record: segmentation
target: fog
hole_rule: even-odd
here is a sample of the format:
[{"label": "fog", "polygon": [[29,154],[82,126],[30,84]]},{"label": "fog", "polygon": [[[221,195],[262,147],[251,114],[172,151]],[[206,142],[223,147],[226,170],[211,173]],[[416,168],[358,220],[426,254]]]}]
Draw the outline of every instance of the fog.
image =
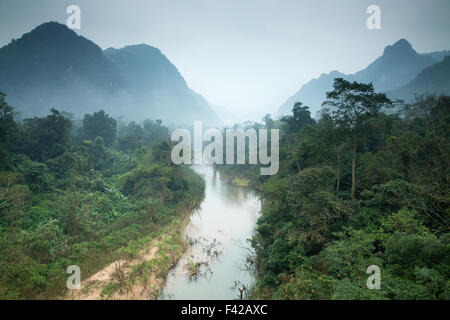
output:
[{"label": "fog", "polygon": [[[0,5],[0,46],[4,45],[40,24],[47,21],[65,22],[67,18],[66,9],[68,5],[75,4],[81,7],[81,29],[76,32],[93,41],[105,49],[109,47],[121,48],[127,45],[144,43],[157,47],[173,62],[185,79],[189,87],[201,94],[216,108],[226,108],[222,111],[229,116],[236,116],[241,120],[249,118],[257,120],[265,113],[275,114],[278,107],[306,82],[322,73],[337,69],[345,73],[353,73],[365,67],[382,53],[385,46],[393,43],[401,38],[406,38],[419,53],[449,49],[450,22],[448,15],[450,4],[449,0],[400,0],[396,1],[386,0],[305,1],[293,0],[232,0],[222,1],[200,0],[164,0],[158,1],[138,0],[126,1],[116,0],[50,1],[1,0]],[[366,7],[375,3],[381,7],[381,30],[369,30],[366,26]]]}]

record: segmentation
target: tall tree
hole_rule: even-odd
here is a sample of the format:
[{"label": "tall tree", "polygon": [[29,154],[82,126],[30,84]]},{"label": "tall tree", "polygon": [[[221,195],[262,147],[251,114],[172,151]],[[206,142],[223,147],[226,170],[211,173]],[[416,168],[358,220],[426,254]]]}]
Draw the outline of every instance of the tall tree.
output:
[{"label": "tall tree", "polygon": [[15,114],[12,107],[8,105],[5,99],[6,95],[0,91],[0,169],[4,169],[10,165],[10,150],[13,140],[17,133],[17,127],[14,120],[14,116]]},{"label": "tall tree", "polygon": [[285,123],[287,127],[287,134],[297,133],[303,128],[309,125],[314,125],[315,121],[311,118],[311,114],[308,106],[304,106],[302,102],[296,102],[292,110],[293,116],[284,116],[281,120],[281,122]]},{"label": "tall tree", "polygon": [[325,112],[323,112],[317,126],[320,139],[319,141],[320,145],[320,150],[326,150],[327,146],[329,146],[329,149],[335,154],[336,158],[336,192],[340,192],[341,177],[342,159],[342,155],[346,146],[345,142],[342,139],[342,133],[340,129],[335,126],[334,121],[331,115]]},{"label": "tall tree", "polygon": [[322,105],[332,108],[331,113],[336,125],[343,133],[352,151],[352,178],[351,197],[354,201],[356,190],[356,167],[357,149],[362,140],[367,133],[370,127],[370,118],[376,117],[382,108],[392,106],[392,102],[387,98],[385,94],[375,92],[372,83],[366,84],[355,82],[350,82],[341,78],[334,79],[333,91],[327,92],[327,99]]},{"label": "tall tree", "polygon": [[100,110],[91,115],[87,114],[84,116],[82,129],[84,138],[94,141],[97,136],[102,137],[106,146],[110,145],[114,142],[116,138],[117,128],[117,121],[113,118],[106,114],[104,110]]},{"label": "tall tree", "polygon": [[21,133],[22,137],[22,141],[15,146],[19,152],[25,154],[35,161],[45,161],[56,157],[64,153],[68,148],[70,144],[70,132],[72,125],[71,119],[65,118],[57,109],[51,109],[51,114],[46,117],[38,118],[25,119],[23,125]]}]

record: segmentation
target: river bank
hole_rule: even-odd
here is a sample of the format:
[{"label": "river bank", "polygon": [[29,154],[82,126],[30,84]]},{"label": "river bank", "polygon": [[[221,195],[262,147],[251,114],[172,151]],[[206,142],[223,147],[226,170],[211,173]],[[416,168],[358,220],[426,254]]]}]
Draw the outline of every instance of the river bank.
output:
[{"label": "river bank", "polygon": [[167,228],[156,233],[153,233],[140,240],[140,246],[137,254],[130,256],[125,255],[126,249],[122,258],[115,261],[100,270],[82,282],[80,290],[71,290],[65,297],[65,299],[76,300],[98,300],[102,299],[121,300],[153,300],[157,298],[162,287],[168,272],[176,263],[186,249],[188,245],[181,235],[188,222],[192,211],[181,218],[174,219]]},{"label": "river bank", "polygon": [[191,216],[190,221],[183,235],[188,242],[189,246],[176,265],[169,273],[159,299],[234,299],[245,298],[249,296],[255,279],[253,271],[253,251],[248,241],[251,237],[259,217],[260,205],[259,197],[252,189],[235,186],[228,179],[224,179],[219,171],[210,166],[194,166],[194,170],[204,177],[206,186],[204,199],[199,210]]},{"label": "river bank", "polygon": [[[191,211],[172,221],[168,226],[141,239],[137,248],[125,248],[120,258],[106,266],[82,282],[82,290],[71,290],[64,298],[81,300],[104,299],[122,300],[135,299],[230,299],[249,298],[255,278],[253,271],[253,252],[247,240],[251,237],[259,216],[260,206],[259,197],[249,188],[234,185],[227,177],[221,177],[220,173],[212,167],[194,167],[193,169],[205,179],[205,197],[199,209]],[[128,256],[129,250],[136,253]]]}]

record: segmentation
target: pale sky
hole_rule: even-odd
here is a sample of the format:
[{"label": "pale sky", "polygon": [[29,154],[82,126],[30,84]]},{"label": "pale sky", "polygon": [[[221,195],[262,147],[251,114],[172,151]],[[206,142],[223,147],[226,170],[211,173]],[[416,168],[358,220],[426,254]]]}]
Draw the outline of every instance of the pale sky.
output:
[{"label": "pale sky", "polygon": [[[192,89],[203,95],[211,104],[225,107],[231,112],[256,119],[268,112],[275,114],[278,107],[306,82],[322,73],[337,70],[346,73],[353,73],[365,67],[382,53],[385,46],[393,43],[401,38],[406,38],[419,53],[450,49],[450,0],[207,0],[69,0],[0,0],[0,46],[8,44],[12,38],[17,38],[42,23],[49,21],[65,23],[68,16],[66,9],[71,3],[81,7],[81,28],[77,33],[93,41],[103,48],[145,43],[159,48],[176,66]],[[367,30],[367,7],[374,4],[381,8],[381,30]]]}]

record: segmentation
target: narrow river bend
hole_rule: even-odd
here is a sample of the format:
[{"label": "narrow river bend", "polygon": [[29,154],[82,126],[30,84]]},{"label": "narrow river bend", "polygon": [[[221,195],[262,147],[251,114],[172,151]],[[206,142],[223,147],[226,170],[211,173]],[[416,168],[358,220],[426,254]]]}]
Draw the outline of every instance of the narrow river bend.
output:
[{"label": "narrow river bend", "polygon": [[[244,285],[248,288],[254,284],[254,275],[245,268],[246,258],[250,245],[246,240],[252,236],[260,211],[260,201],[256,193],[249,189],[234,186],[220,178],[220,173],[216,171],[210,166],[193,166],[194,170],[203,176],[206,183],[205,198],[199,210],[191,216],[190,221],[183,234],[191,244],[181,258],[175,268],[169,272],[160,299],[239,299],[239,289]],[[197,275],[190,278],[189,266],[198,262],[201,266]]]}]

